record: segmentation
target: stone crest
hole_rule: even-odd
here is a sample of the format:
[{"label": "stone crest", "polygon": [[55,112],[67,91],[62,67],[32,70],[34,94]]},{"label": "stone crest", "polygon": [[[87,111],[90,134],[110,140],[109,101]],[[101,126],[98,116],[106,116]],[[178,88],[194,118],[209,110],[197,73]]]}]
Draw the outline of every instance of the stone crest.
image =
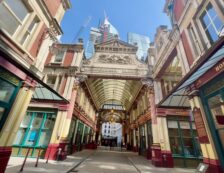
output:
[{"label": "stone crest", "polygon": [[98,57],[98,62],[100,63],[119,64],[133,64],[132,60],[129,56],[115,55],[115,54],[110,56],[108,55],[103,54]]}]

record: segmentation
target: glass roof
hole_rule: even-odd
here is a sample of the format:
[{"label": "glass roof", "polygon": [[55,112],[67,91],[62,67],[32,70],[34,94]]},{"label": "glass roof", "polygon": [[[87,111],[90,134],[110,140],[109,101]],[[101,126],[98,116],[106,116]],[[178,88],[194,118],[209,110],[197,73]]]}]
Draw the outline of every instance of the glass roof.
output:
[{"label": "glass roof", "polygon": [[105,104],[112,103],[116,104],[121,105],[127,110],[129,109],[141,88],[142,86],[141,82],[139,81],[129,80],[125,80],[105,79],[95,79],[91,78],[87,80],[87,84],[89,87],[92,96],[95,102],[97,107],[100,108]]},{"label": "glass roof", "polygon": [[34,93],[32,97],[32,99],[49,100],[60,101],[64,101],[68,102],[68,101],[57,93],[52,91],[48,88],[47,88],[44,86],[40,84],[38,84],[35,89]]},{"label": "glass roof", "polygon": [[224,46],[222,46],[219,50],[214,53],[208,60],[191,75],[185,82],[181,85],[167,98],[159,105],[163,106],[167,106],[182,107],[190,107],[189,102],[188,96],[186,91],[188,86],[194,82],[198,79],[210,69],[214,66],[221,60],[224,58]]}]

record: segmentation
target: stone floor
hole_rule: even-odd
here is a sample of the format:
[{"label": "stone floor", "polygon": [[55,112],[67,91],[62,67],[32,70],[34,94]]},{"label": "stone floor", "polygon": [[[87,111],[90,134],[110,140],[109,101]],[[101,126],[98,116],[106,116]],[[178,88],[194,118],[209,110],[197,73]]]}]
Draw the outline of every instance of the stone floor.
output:
[{"label": "stone floor", "polygon": [[[131,173],[194,173],[196,170],[188,169],[184,169],[174,168],[170,169],[166,168],[156,168],[152,165],[151,165],[150,161],[146,160],[145,157],[139,156],[135,153],[122,151],[124,152],[117,151],[99,150],[95,151],[89,150],[84,150],[84,151],[73,154],[75,155],[70,156],[64,161],[51,161],[50,160],[48,164],[44,163],[47,161],[40,159],[40,164],[39,162],[38,168],[34,167],[36,159],[28,159],[23,172],[26,173],[65,173],[69,172],[72,173],[76,172],[81,173],[126,173],[124,172]],[[11,157],[7,168],[6,173],[14,173],[19,172],[23,159],[24,158]]]}]

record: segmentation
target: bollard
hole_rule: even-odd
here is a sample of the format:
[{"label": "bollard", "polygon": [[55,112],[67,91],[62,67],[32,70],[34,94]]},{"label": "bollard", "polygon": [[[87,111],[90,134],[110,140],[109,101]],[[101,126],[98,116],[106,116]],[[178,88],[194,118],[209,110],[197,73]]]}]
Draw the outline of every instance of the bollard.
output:
[{"label": "bollard", "polygon": [[51,151],[51,147],[50,146],[49,152],[47,158],[46,163],[47,165],[50,155]]},{"label": "bollard", "polygon": [[35,166],[36,168],[38,165],[39,158],[41,149],[39,149],[37,158]]},{"label": "bollard", "polygon": [[24,168],[26,161],[30,151],[30,149],[29,147],[25,157],[24,161],[20,170],[20,172],[22,172]]}]

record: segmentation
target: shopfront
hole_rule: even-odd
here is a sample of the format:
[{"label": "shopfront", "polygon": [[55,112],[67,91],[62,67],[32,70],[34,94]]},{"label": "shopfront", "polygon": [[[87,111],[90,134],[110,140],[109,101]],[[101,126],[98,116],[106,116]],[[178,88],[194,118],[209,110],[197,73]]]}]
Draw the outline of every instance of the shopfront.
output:
[{"label": "shopfront", "polygon": [[146,151],[146,138],[145,133],[146,135],[145,130],[145,123],[143,126],[142,124],[139,128],[140,132],[139,130],[140,136],[140,149],[139,154],[144,155],[146,156],[147,152]]},{"label": "shopfront", "polygon": [[45,111],[47,112],[37,111],[27,111],[26,115],[23,120],[18,131],[15,139],[13,144],[13,148],[12,155],[15,156],[25,156],[27,152],[28,148],[30,148],[30,151],[29,156],[32,157],[37,157],[39,150],[41,150],[41,156],[44,157],[47,148],[50,141],[52,132],[54,127],[56,116],[56,112],[51,112]]},{"label": "shopfront", "polygon": [[82,138],[84,128],[84,124],[83,123],[79,121],[78,123],[76,136],[75,145],[77,146],[77,150],[80,151],[81,150]]},{"label": "shopfront", "polygon": [[167,121],[169,137],[171,151],[174,159],[174,165],[178,167],[190,167],[195,168],[201,160],[201,154],[202,156],[201,150],[199,144],[197,132],[194,121],[193,120],[193,116],[168,116]]},{"label": "shopfront", "polygon": [[147,124],[147,132],[148,146],[147,159],[151,159],[152,156],[151,155],[152,151],[151,153],[151,147],[153,143],[152,128],[151,121],[148,121]]},{"label": "shopfront", "polygon": [[224,73],[221,73],[220,75],[202,87],[200,91],[200,95],[206,115],[206,119],[207,119],[210,130],[211,131],[216,150],[218,155],[221,166],[224,168]]},{"label": "shopfront", "polygon": [[0,132],[7,118],[9,112],[18,92],[22,82],[14,75],[4,69],[0,67],[0,87],[1,85],[0,92]]}]

